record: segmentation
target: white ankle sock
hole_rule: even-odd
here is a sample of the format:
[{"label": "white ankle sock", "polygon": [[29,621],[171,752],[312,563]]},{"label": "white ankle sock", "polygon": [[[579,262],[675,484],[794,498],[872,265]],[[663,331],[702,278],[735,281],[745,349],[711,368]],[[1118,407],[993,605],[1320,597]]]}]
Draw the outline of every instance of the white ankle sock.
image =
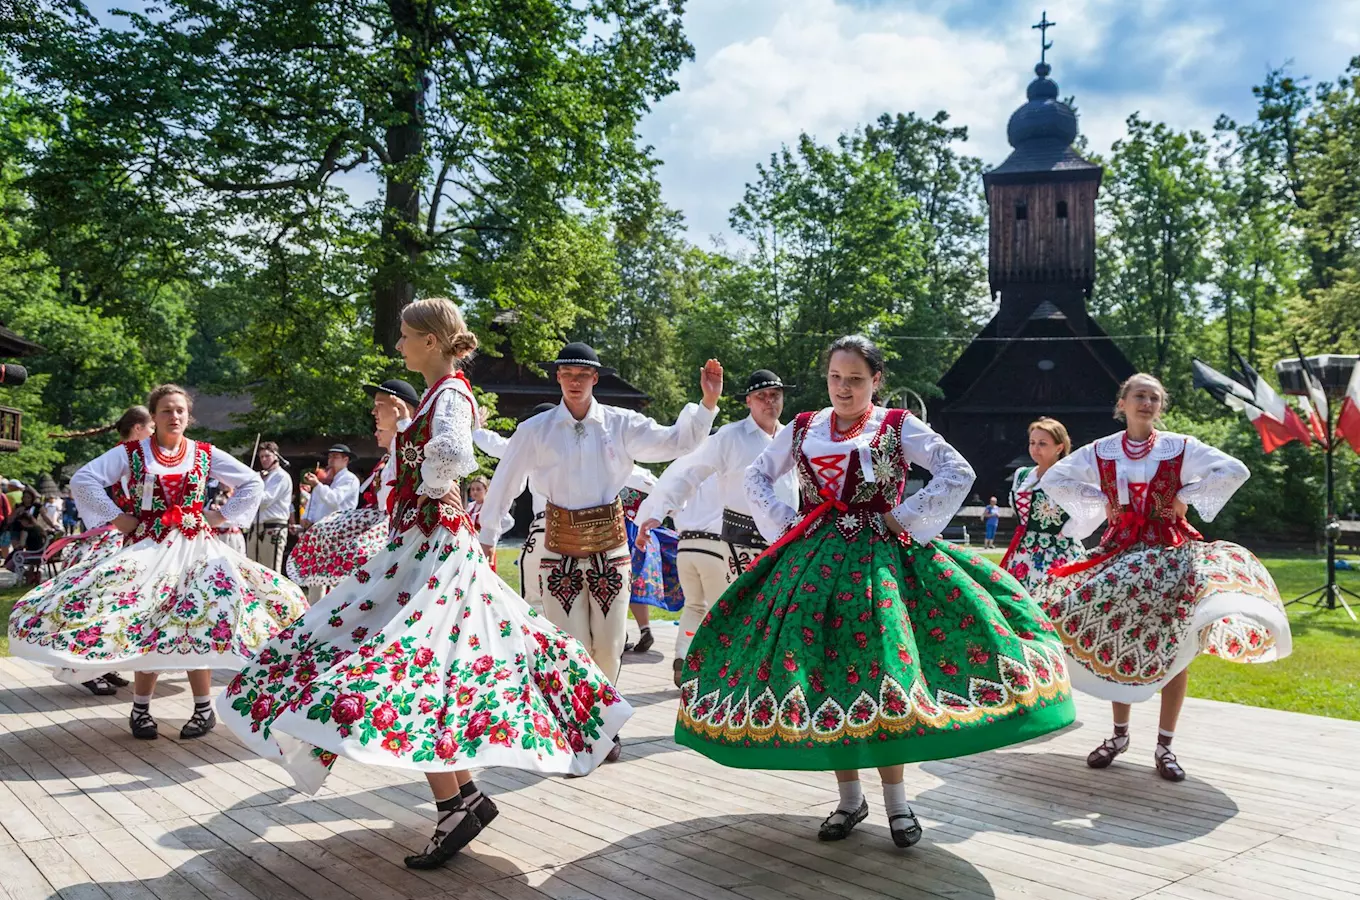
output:
[{"label": "white ankle sock", "polygon": [[890,819],[894,816],[910,814],[911,810],[906,796],[905,783],[890,784],[885,782],[882,786],[885,807],[887,815]]},{"label": "white ankle sock", "polygon": [[853,781],[843,782],[838,782],[838,788],[840,796],[840,800],[837,810],[849,813],[859,810],[864,801],[861,783],[858,779]]}]

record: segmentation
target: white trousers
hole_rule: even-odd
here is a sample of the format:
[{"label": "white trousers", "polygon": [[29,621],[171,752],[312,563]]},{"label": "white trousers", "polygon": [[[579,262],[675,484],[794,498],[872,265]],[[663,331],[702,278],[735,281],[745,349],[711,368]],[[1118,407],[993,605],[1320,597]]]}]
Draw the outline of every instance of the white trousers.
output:
[{"label": "white trousers", "polygon": [[626,543],[609,551],[586,558],[565,557],[547,550],[542,527],[531,529],[521,556],[521,573],[525,599],[531,605],[541,607],[548,620],[580,641],[604,674],[617,685],[626,638],[628,608],[631,591],[631,554]]},{"label": "white trousers", "polygon": [[288,539],[288,531],[286,526],[273,526],[255,525],[250,531],[246,541],[247,554],[250,559],[279,573],[284,573],[285,551]]},{"label": "white trousers", "polygon": [[759,549],[730,544],[716,538],[681,538],[677,550],[677,570],[685,600],[676,641],[675,657],[684,660],[697,630],[712,607],[726,590],[760,553]]}]

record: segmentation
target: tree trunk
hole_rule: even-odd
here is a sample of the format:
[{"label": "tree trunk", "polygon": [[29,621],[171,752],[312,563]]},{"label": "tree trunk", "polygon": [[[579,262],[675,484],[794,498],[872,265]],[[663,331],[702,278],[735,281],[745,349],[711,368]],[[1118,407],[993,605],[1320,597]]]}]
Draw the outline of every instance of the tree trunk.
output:
[{"label": "tree trunk", "polygon": [[421,191],[424,169],[421,160],[425,152],[423,99],[426,88],[428,35],[422,22],[418,4],[412,0],[389,0],[389,7],[395,27],[394,54],[401,65],[394,66],[388,94],[394,116],[385,133],[386,169],[383,214],[380,234],[379,263],[372,278],[374,339],[388,353],[393,355],[400,335],[400,312],[416,297],[415,270],[426,249],[420,218]]}]

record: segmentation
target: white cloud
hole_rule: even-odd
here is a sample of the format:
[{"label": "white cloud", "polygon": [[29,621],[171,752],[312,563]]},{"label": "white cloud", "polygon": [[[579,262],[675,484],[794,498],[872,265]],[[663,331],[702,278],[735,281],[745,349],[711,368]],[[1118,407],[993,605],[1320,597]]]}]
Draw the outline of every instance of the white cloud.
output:
[{"label": "white cloud", "polygon": [[[953,122],[970,128],[966,151],[998,165],[1009,151],[1004,129],[1011,112],[1021,104],[1038,53],[1038,35],[1029,30],[1035,10],[1020,4],[957,3],[950,0],[689,0],[685,20],[698,57],[679,73],[680,91],[664,100],[642,129],[666,164],[660,172],[668,201],[686,212],[694,241],[725,233],[726,216],[759,162],[804,131],[824,142],[883,113],[949,111]],[[1236,5],[1239,0],[1148,0],[1134,8],[1124,0],[1075,0],[1048,5],[1048,14],[1060,26],[1052,32],[1054,75],[1063,93],[1077,95],[1082,130],[1099,153],[1124,133],[1124,119],[1134,110],[1178,128],[1210,129],[1219,112],[1250,115],[1250,87],[1269,66],[1295,57],[1300,70],[1324,79],[1341,70],[1349,52],[1339,39],[1360,29],[1355,0],[1294,11],[1286,33]],[[1241,107],[1224,110],[1225,82]],[[1263,46],[1277,57],[1255,59]]]}]

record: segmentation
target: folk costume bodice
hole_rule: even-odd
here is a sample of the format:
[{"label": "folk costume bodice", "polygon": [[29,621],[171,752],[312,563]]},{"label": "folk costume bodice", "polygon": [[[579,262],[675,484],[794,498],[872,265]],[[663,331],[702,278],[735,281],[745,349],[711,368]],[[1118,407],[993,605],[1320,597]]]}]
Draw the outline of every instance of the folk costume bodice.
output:
[{"label": "folk costume bodice", "polygon": [[476,403],[466,377],[459,372],[439,380],[427,390],[413,419],[397,436],[395,448],[396,472],[391,499],[392,509],[391,520],[394,533],[403,533],[415,527],[428,537],[440,525],[454,532],[472,524],[461,504],[444,499],[463,478],[477,469],[471,432],[476,418]]},{"label": "folk costume bodice", "polygon": [[[781,431],[747,471],[746,489],[756,523],[767,540],[773,541],[823,503],[830,502],[837,514],[837,526],[848,537],[867,527],[886,529],[882,517],[890,515],[921,545],[937,537],[958,510],[975,477],[966,460],[936,433],[909,412],[874,407],[860,430],[848,435],[832,434],[832,409],[799,415],[791,426]],[[779,478],[792,469],[798,472],[800,512],[780,500],[774,487]],[[926,469],[934,476],[925,487],[903,500],[909,468],[914,464]]]},{"label": "folk costume bodice", "polygon": [[1099,551],[1079,567],[1088,568],[1139,543],[1155,546],[1177,546],[1203,536],[1173,509],[1177,499],[1193,506],[1205,521],[1211,521],[1251,474],[1244,464],[1234,458],[1189,436],[1160,432],[1148,454],[1130,459],[1121,432],[1098,440],[1055,464],[1040,482],[1046,493],[1072,516],[1063,532],[1073,537],[1085,537],[1106,521],[1108,506],[1118,510],[1118,518],[1106,526]]},{"label": "folk costume bodice", "polygon": [[219,448],[185,438],[185,455],[171,464],[156,460],[148,439],[118,445],[81,468],[72,476],[71,489],[83,520],[89,528],[101,527],[125,512],[140,520],[132,536],[134,541],[149,537],[160,543],[176,532],[191,538],[207,528],[204,503],[208,481],[214,479],[235,491],[232,496],[219,510],[227,527],[247,527],[254,517],[263,493],[262,481],[255,472]]}]

